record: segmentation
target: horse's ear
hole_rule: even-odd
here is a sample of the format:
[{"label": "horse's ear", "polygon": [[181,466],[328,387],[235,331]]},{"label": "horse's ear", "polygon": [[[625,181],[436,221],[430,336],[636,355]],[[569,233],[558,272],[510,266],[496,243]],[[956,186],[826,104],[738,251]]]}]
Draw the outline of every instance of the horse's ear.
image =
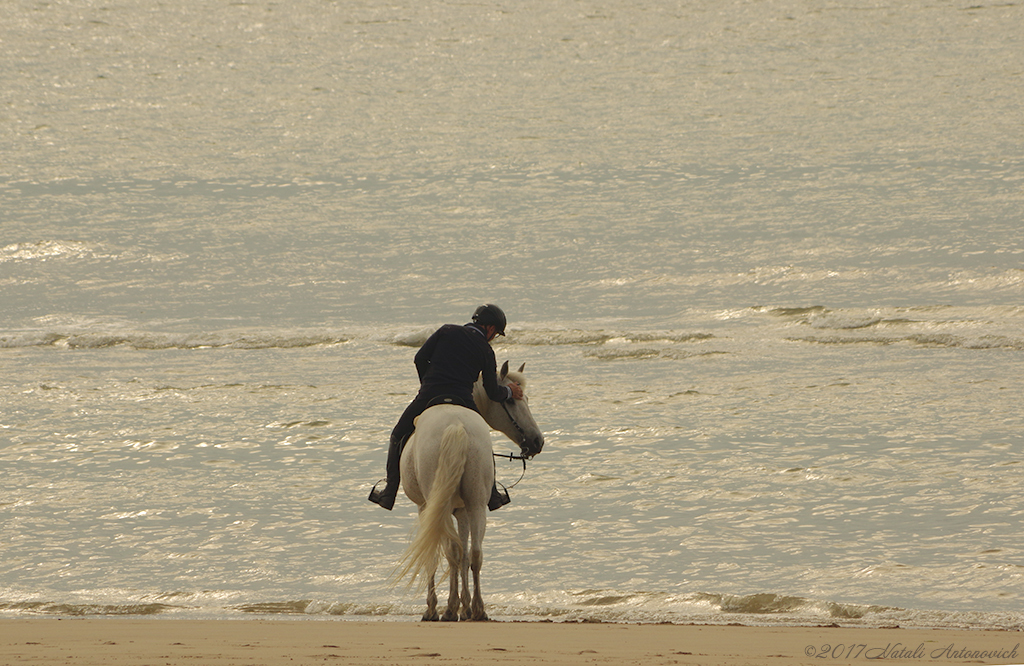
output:
[{"label": "horse's ear", "polygon": [[518,371],[520,373],[522,373],[524,371],[525,365],[525,361],[520,367]]},{"label": "horse's ear", "polygon": [[506,360],[503,365],[501,369],[500,375],[500,379],[504,379],[507,376],[509,367],[509,362]]}]

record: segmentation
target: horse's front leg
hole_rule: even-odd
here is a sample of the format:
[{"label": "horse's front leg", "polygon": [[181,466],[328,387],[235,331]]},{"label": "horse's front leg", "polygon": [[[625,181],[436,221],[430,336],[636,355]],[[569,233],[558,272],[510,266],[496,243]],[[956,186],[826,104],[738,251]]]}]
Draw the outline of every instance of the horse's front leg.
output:
[{"label": "horse's front leg", "polygon": [[428,583],[428,592],[426,601],[427,605],[427,609],[422,617],[422,621],[438,621],[439,617],[437,611],[437,598],[435,586],[435,573],[431,572]]}]

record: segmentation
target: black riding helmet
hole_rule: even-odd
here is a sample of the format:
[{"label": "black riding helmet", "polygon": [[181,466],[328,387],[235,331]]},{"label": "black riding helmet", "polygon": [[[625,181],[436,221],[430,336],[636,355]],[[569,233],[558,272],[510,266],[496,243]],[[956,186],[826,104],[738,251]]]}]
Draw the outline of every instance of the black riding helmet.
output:
[{"label": "black riding helmet", "polygon": [[498,306],[491,304],[486,304],[477,308],[472,317],[473,322],[481,326],[486,326],[490,325],[495,326],[498,335],[505,335],[504,331],[507,323],[505,314]]}]

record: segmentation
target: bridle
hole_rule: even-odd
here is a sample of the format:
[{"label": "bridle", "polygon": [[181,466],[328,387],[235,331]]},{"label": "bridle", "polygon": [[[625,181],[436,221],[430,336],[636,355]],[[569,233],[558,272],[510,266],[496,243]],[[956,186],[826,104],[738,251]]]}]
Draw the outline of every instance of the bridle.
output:
[{"label": "bridle", "polygon": [[[511,453],[507,454],[491,453],[496,458],[501,458],[511,460],[522,460],[523,470],[518,480],[505,488],[510,488],[514,487],[524,478],[526,470],[526,462],[529,457],[523,454],[517,455]],[[521,442],[525,442],[526,438],[525,430],[520,426],[509,410],[506,402],[502,401],[501,405],[512,424],[515,429],[519,434]]]},{"label": "bridle", "polygon": [[525,442],[526,436],[525,430],[521,427],[512,415],[508,408],[508,403],[504,401],[500,404],[510,420],[513,426],[520,435],[520,441]]}]

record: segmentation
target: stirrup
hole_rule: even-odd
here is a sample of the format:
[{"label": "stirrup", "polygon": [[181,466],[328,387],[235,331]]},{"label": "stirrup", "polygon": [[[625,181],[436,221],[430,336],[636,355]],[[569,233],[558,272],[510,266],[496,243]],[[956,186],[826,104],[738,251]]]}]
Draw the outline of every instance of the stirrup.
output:
[{"label": "stirrup", "polygon": [[501,490],[498,489],[497,484],[492,487],[492,491],[490,499],[488,503],[488,508],[491,512],[511,502],[508,492],[503,486]]},{"label": "stirrup", "polygon": [[[397,497],[397,487],[393,493],[389,493],[389,489],[386,484],[387,479],[381,479],[371,490],[368,500],[377,504],[387,510],[392,510]],[[378,487],[381,482],[385,482],[385,488],[378,490]]]}]

